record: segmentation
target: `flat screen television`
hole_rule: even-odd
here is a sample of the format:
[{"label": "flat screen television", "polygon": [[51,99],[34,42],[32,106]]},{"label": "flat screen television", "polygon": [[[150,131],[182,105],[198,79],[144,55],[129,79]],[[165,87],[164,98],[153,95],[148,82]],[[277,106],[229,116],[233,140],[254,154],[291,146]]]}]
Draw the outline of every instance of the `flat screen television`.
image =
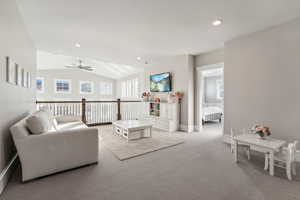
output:
[{"label": "flat screen television", "polygon": [[172,90],[171,85],[171,73],[167,72],[168,73],[164,73],[158,74],[150,75],[150,91],[153,92],[170,92]]}]

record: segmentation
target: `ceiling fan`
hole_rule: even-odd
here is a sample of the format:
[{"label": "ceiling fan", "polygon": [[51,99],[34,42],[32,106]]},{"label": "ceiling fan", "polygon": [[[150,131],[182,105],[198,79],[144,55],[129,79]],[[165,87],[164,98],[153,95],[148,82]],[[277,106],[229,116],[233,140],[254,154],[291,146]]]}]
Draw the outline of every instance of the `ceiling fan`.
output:
[{"label": "ceiling fan", "polygon": [[77,64],[73,64],[70,66],[65,66],[66,68],[79,69],[88,71],[92,71],[95,69],[93,67],[89,66],[87,66],[83,65],[83,61],[82,60],[78,60],[79,62],[79,64],[75,65]]}]

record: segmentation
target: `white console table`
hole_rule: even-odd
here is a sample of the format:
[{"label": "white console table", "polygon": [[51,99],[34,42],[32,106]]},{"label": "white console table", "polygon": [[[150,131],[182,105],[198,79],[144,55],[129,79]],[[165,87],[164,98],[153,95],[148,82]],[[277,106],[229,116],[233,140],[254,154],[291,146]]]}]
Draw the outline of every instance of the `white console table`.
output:
[{"label": "white console table", "polygon": [[[145,120],[149,121],[154,124],[153,125],[154,128],[157,128],[165,131],[172,132],[178,131],[179,127],[179,103],[175,103],[157,102],[143,102],[143,114],[142,118]],[[155,106],[159,108],[155,114],[157,115],[150,115],[152,114],[150,110],[151,108],[151,104],[159,104],[159,106]]]}]

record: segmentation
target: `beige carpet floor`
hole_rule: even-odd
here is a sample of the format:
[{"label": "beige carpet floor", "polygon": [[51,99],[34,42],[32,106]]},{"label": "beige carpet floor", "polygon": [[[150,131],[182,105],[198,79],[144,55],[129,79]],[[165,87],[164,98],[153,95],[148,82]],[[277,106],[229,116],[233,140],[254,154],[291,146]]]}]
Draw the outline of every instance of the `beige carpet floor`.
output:
[{"label": "beige carpet floor", "polygon": [[263,170],[264,164],[264,154],[252,152],[250,162],[242,150],[239,155],[240,163],[235,163],[229,145],[223,144],[222,133],[222,128],[209,123],[201,132],[189,133],[181,133],[185,141],[183,144],[123,161],[118,160],[106,146],[100,144],[99,159],[98,164],[64,172],[28,182],[24,184],[20,181],[21,172],[20,167],[13,174],[8,185],[1,196],[0,200],[299,200],[300,194],[300,164],[297,165],[297,174],[292,181],[287,180],[284,169],[276,168],[274,177],[269,176],[268,172]]},{"label": "beige carpet floor", "polygon": [[103,129],[99,129],[100,137],[101,144],[103,144],[107,148],[120,160],[124,160],[143,155],[156,151],[184,143],[184,140],[181,133],[171,133],[155,130],[154,129],[151,138],[144,138],[127,141],[126,139],[122,137],[112,133],[112,128]]}]

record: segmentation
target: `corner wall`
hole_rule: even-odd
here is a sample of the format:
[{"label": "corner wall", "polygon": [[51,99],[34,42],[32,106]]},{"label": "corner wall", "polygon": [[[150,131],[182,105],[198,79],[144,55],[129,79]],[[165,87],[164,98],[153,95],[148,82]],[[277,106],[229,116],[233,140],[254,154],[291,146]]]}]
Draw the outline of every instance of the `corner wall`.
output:
[{"label": "corner wall", "polygon": [[8,175],[10,172],[9,164],[16,153],[11,136],[9,131],[9,127],[28,113],[35,108],[35,93],[34,84],[30,89],[10,84],[6,82],[6,64],[5,57],[9,56],[13,62],[18,63],[21,68],[24,68],[32,74],[32,84],[36,73],[36,52],[33,44],[28,34],[20,16],[15,0],[1,0],[0,9],[0,25],[1,29],[0,34],[0,71],[1,69],[0,78],[0,131],[0,193],[1,193],[8,179]]},{"label": "corner wall", "polygon": [[300,108],[299,104],[300,100],[300,80],[299,76],[300,72],[300,19],[243,37],[235,39],[225,43],[225,66],[224,70],[225,78],[225,133],[228,134],[231,127],[241,128],[246,127],[250,127],[255,124],[263,124],[271,127],[272,136],[290,141],[294,139],[300,139],[300,127],[299,118]]}]

